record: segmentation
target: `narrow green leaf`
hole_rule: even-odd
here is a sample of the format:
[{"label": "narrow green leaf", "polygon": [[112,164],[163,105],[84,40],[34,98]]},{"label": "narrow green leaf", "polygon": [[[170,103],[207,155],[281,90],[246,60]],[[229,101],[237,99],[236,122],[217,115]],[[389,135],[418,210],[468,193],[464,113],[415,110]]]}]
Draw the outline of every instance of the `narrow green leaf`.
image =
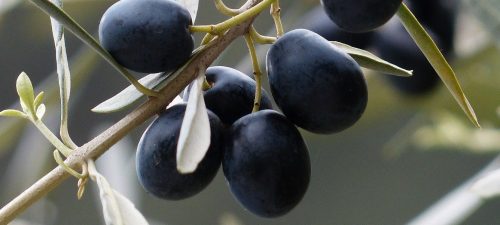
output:
[{"label": "narrow green leaf", "polygon": [[454,72],[432,39],[404,3],[402,3],[397,13],[397,14],[406,29],[417,45],[433,67],[455,99],[471,121],[476,127],[481,127],[473,109],[465,95],[456,77]]},{"label": "narrow green leaf", "polygon": [[27,74],[23,72],[18,76],[16,83],[16,88],[21,101],[24,105],[24,107],[26,107],[27,112],[25,113],[31,113],[29,114],[34,115],[35,111],[34,102],[34,92],[32,84]]},{"label": "narrow green leaf", "polygon": [[72,18],[65,12],[60,8],[48,0],[29,0],[34,4],[40,9],[47,14],[59,22],[63,26],[70,31],[77,37],[85,43],[92,48],[100,55],[133,85],[141,92],[150,95],[157,95],[155,93],[141,85],[130,73],[117,62],[114,59],[97,41],[85,30]]},{"label": "narrow green leaf", "polygon": [[412,70],[407,70],[399,67],[378,57],[370,52],[360,49],[351,46],[340,42],[335,41],[331,41],[332,44],[339,48],[343,50],[353,58],[360,66],[365,68],[370,69],[384,73],[393,75],[407,77],[412,76]]},{"label": "narrow green leaf", "polygon": [[43,91],[41,92],[35,97],[34,104],[35,108],[38,108],[43,102],[45,95],[45,94]]},{"label": "narrow green leaf", "polygon": [[26,118],[26,114],[18,110],[11,109],[7,109],[7,110],[0,111],[0,116],[11,117]]}]

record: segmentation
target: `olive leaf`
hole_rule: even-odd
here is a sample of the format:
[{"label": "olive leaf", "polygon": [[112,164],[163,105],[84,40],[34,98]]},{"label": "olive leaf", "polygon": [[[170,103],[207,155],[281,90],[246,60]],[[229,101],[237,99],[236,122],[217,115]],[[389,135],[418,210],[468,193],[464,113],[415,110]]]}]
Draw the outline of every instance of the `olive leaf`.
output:
[{"label": "olive leaf", "polygon": [[39,105],[39,106],[36,111],[36,115],[38,119],[42,119],[45,114],[46,110],[46,106],[43,104]]},{"label": "olive leaf", "polygon": [[[101,103],[92,109],[93,112],[100,113],[109,113],[118,111],[122,110],[135,103],[145,95],[138,91],[133,85],[129,85],[129,86],[114,96]],[[189,61],[185,63],[182,67],[178,69],[174,72],[170,74],[161,73],[151,74],[148,75],[139,80],[139,82],[148,88],[156,90],[160,90],[164,87],[168,85],[172,80],[179,76],[198,54],[205,50],[207,46],[203,46],[194,50]]]},{"label": "olive leaf", "polygon": [[0,116],[11,117],[26,118],[27,115],[24,113],[18,110],[11,109],[7,109],[7,110],[0,111]]},{"label": "olive leaf", "polygon": [[[115,112],[123,109],[139,100],[144,95],[136,89],[133,85],[129,85],[129,86],[120,92],[118,94],[94,107],[91,111],[98,113],[106,113]],[[150,74],[140,79],[139,82],[146,87],[152,89],[164,80],[166,79],[166,75],[163,73],[157,73],[153,74]]]},{"label": "olive leaf", "polygon": [[192,22],[194,25],[196,18],[197,14],[199,5],[199,0],[175,0],[182,5],[190,12],[192,18]]},{"label": "olive leaf", "polygon": [[470,190],[475,193],[484,198],[491,198],[500,195],[500,169],[498,169],[491,172],[490,172],[472,184]]},{"label": "olive leaf", "polygon": [[[61,138],[66,144],[70,145],[75,146],[69,134],[68,127],[69,100],[70,96],[71,84],[71,74],[69,68],[69,64],[67,56],[65,40],[63,29],[63,26],[55,19],[51,17],[51,23],[52,29],[55,48],[56,56],[57,71],[59,84],[59,92],[61,103],[60,132]],[[62,0],[52,0],[54,4],[61,8],[63,3]]]},{"label": "olive leaf", "polygon": [[93,161],[89,160],[88,162],[87,160],[88,166],[89,177],[97,183],[99,189],[101,202],[103,208],[104,220],[107,225],[147,225],[148,223],[142,214],[137,210],[132,202],[122,195],[113,189],[111,187],[105,177],[100,174],[97,170]]},{"label": "olive leaf", "polygon": [[463,91],[456,77],[454,72],[432,39],[404,3],[403,2],[397,12],[397,15],[405,28],[432,66],[453,96],[470,120],[475,126],[480,127],[480,125],[473,109]]},{"label": "olive leaf", "polygon": [[43,91],[41,92],[35,97],[34,104],[35,108],[37,108],[42,104],[45,97],[45,93]]},{"label": "olive leaf", "polygon": [[17,0],[4,0],[0,1],[0,15],[1,15],[6,12],[7,12],[13,8],[21,3],[23,1]]},{"label": "olive leaf", "polygon": [[176,96],[172,102],[166,107],[169,108],[173,106],[184,102],[184,101],[180,96]]},{"label": "olive leaf", "polygon": [[204,70],[201,70],[196,80],[194,81],[189,93],[189,97],[179,136],[176,153],[177,169],[180,173],[191,173],[195,171],[198,165],[204,157],[210,145],[210,127],[207,109],[206,108],[203,95],[203,84],[205,77]]},{"label": "olive leaf", "polygon": [[23,109],[25,109],[26,113],[30,114],[33,116],[35,115],[34,100],[35,102],[34,96],[34,92],[32,84],[27,74],[23,72],[18,76],[16,83],[16,86],[17,92],[19,96],[21,105],[22,105]]},{"label": "olive leaf", "polygon": [[469,7],[477,18],[483,23],[488,31],[496,38],[492,38],[499,47],[500,45],[500,1],[496,0],[464,0],[465,5]]},{"label": "olive leaf", "polygon": [[339,48],[343,50],[353,58],[360,66],[365,68],[370,69],[384,73],[390,74],[398,76],[408,77],[412,75],[412,70],[407,70],[399,67],[384,60],[369,52],[362,49],[359,49],[343,43],[335,41],[331,41],[332,44]]}]

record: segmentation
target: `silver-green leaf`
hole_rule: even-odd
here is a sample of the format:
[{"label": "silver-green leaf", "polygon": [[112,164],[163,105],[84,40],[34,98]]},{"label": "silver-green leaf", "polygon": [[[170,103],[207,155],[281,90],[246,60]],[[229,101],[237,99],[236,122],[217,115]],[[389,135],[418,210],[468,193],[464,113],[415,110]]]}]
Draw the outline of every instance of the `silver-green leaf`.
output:
[{"label": "silver-green leaf", "polygon": [[45,97],[45,93],[43,91],[41,92],[35,97],[34,104],[35,108],[37,108],[42,104]]},{"label": "silver-green leaf", "polygon": [[147,225],[149,224],[144,217],[136,208],[133,203],[124,196],[119,193],[112,188],[104,176],[101,175],[97,170],[93,161],[87,161],[88,165],[88,169],[89,175],[97,184],[99,189],[101,204],[102,204],[105,223],[108,225]]},{"label": "silver-green leaf", "polygon": [[205,77],[204,70],[199,74],[197,79],[193,82],[189,95],[188,101],[179,136],[176,153],[177,169],[180,173],[191,173],[195,171],[198,165],[204,157],[210,145],[210,127],[208,115],[204,100],[202,88]]},{"label": "silver-green leaf", "polygon": [[400,67],[384,60],[369,52],[361,49],[356,48],[346,44],[340,42],[332,41],[331,43],[337,47],[341,49],[351,56],[360,66],[365,68],[370,69],[384,73],[393,75],[407,77],[412,76],[412,70],[407,70]]},{"label": "silver-green leaf", "polygon": [[[145,95],[131,85],[116,95],[101,103],[97,106],[92,109],[93,112],[100,113],[109,113],[119,111],[133,104]],[[192,55],[189,61],[185,63],[182,67],[178,69],[174,72],[170,74],[161,73],[151,74],[146,76],[139,80],[139,82],[148,88],[153,89],[157,91],[168,85],[171,81],[180,75],[196,56],[202,52],[206,47],[205,45],[194,50]]]},{"label": "silver-green leaf", "polygon": [[46,110],[46,108],[45,104],[40,104],[37,108],[36,113],[37,119],[42,119],[45,114]]},{"label": "silver-green leaf", "polygon": [[[132,85],[130,85],[116,95],[109,99],[101,103],[92,109],[93,112],[100,113],[108,113],[118,111],[125,108],[130,105],[134,103],[142,97],[145,96],[140,92]],[[155,87],[165,79],[166,79],[166,75],[163,73],[157,73],[153,74],[149,74],[138,81],[146,87],[151,89]]]},{"label": "silver-green leaf", "polygon": [[26,118],[26,114],[18,110],[11,109],[7,109],[7,110],[0,111],[0,116],[11,117]]},{"label": "silver-green leaf", "polygon": [[32,84],[27,74],[23,72],[18,76],[16,83],[16,87],[21,103],[26,109],[27,113],[34,115],[35,113],[34,96],[34,92]]}]

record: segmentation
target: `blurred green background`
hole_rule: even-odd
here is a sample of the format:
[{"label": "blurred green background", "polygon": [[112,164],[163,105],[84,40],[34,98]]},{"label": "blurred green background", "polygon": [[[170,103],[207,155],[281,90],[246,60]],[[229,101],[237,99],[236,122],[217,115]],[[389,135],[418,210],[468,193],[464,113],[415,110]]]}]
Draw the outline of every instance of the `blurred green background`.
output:
[{"label": "blurred green background", "polygon": [[[430,94],[417,98],[405,97],[389,86],[382,75],[367,71],[369,94],[368,108],[360,121],[350,129],[334,135],[316,135],[301,131],[309,147],[312,167],[311,184],[302,202],[290,213],[277,219],[261,219],[244,210],[231,195],[221,171],[210,186],[195,197],[180,201],[165,201],[146,194],[137,182],[134,165],[135,147],[146,124],[135,131],[97,161],[99,170],[110,180],[112,186],[131,199],[152,224],[191,225],[200,224],[291,224],[405,224],[433,203],[479,171],[500,151],[500,108],[500,52],[491,40],[499,39],[487,33],[491,26],[484,26],[473,15],[470,5],[463,3],[457,21],[456,54],[451,61],[484,128],[480,131],[475,130],[443,85]],[[1,85],[0,109],[16,107],[15,79],[21,71],[25,71],[40,90],[53,90],[45,120],[55,132],[58,126],[59,112],[57,88],[57,78],[53,75],[56,67],[54,49],[49,18],[26,0],[14,8],[0,13],[0,80]],[[115,94],[127,86],[127,82],[107,64],[71,34],[66,32],[68,53],[74,81],[72,92],[69,129],[73,138],[80,146],[127,113],[123,112],[103,115],[90,112],[91,108]],[[0,118],[0,202],[2,206],[50,170],[56,166],[51,154],[52,148],[32,126],[11,118]],[[71,178],[19,217],[27,224],[103,224],[101,208],[95,183],[89,182],[87,192],[81,201],[76,199],[76,180]],[[92,33],[96,32],[100,17],[113,1],[67,0],[64,9]],[[244,42],[241,38],[223,53],[215,64],[234,67],[250,74],[250,63]],[[293,29],[301,20],[302,16],[319,2],[305,1],[282,1],[282,14],[286,30]],[[500,202],[494,199],[488,201],[463,224],[500,224]],[[196,24],[215,23],[225,18],[217,12],[211,1],[201,1]],[[265,12],[256,22],[259,30],[265,33],[270,30],[272,20]],[[236,7],[244,1],[228,1],[227,5]],[[260,50],[264,53],[267,47],[263,46]]]}]

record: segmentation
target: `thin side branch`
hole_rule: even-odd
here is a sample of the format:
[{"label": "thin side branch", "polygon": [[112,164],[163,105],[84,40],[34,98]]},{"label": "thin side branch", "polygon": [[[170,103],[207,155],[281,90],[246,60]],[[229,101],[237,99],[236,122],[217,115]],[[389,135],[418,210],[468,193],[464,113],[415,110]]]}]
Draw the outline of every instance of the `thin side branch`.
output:
[{"label": "thin side branch", "polygon": [[[175,77],[170,84],[160,91],[160,96],[156,98],[152,98],[120,120],[115,124],[86,144],[78,148],[65,160],[65,164],[77,170],[81,163],[89,159],[96,159],[105,152],[113,145],[135,128],[153,116],[168,105],[174,98],[179,93],[196,77],[196,70],[199,66],[208,67],[222,52],[227,47],[238,37],[246,33],[253,20],[253,18],[231,29],[223,36],[214,40],[212,44],[192,61],[179,76]],[[0,224],[6,224],[10,222],[32,204],[47,194],[56,187],[70,175],[61,167],[56,167],[30,187],[6,205],[0,211]],[[258,4],[261,0],[249,0],[239,9],[244,11]]]}]

